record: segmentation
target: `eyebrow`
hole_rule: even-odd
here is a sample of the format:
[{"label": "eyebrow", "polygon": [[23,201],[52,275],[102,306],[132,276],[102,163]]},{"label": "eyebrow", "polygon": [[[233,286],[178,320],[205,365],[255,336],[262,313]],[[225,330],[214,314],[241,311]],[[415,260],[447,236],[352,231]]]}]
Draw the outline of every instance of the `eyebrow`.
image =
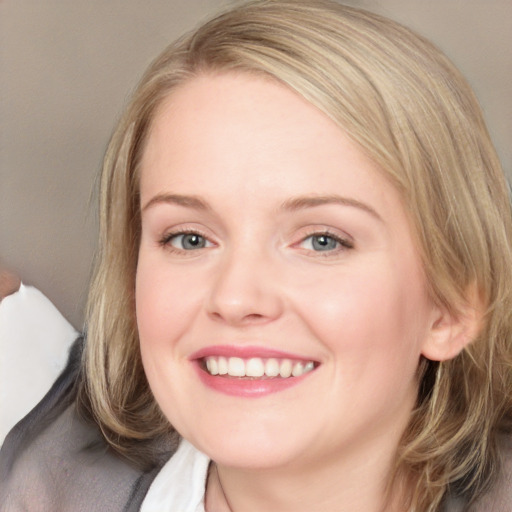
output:
[{"label": "eyebrow", "polygon": [[358,200],[337,195],[313,195],[311,196],[302,196],[286,200],[281,206],[281,209],[289,211],[293,211],[320,206],[332,204],[353,207],[357,208],[371,215],[382,222],[382,217],[378,214],[376,210],[367,204]]},{"label": "eyebrow", "polygon": [[143,206],[141,211],[143,212],[158,204],[172,204],[200,210],[211,210],[210,206],[204,201],[197,196],[173,194],[158,194],[153,197]]},{"label": "eyebrow", "polygon": [[[301,196],[289,199],[281,204],[281,210],[290,211],[295,211],[325,205],[333,204],[337,205],[355,207],[371,215],[382,222],[382,217],[370,206],[358,200],[337,195],[312,195],[310,196]],[[158,204],[172,204],[189,208],[206,211],[212,209],[208,203],[196,196],[191,195],[169,194],[165,193],[156,195],[147,202],[142,208],[142,212]]]}]

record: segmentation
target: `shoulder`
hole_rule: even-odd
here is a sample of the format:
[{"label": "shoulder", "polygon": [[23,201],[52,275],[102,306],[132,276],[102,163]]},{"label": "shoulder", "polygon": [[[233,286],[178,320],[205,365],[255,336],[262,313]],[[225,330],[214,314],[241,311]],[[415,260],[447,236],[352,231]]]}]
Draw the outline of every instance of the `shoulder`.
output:
[{"label": "shoulder", "polygon": [[500,472],[497,479],[489,491],[472,505],[468,512],[503,512],[512,510],[512,434],[501,435],[499,444],[501,464]]},{"label": "shoulder", "polygon": [[2,384],[0,391],[0,445],[8,432],[40,402],[44,395],[65,367],[68,353],[72,344],[79,334],[43,293],[34,287],[18,283],[16,291],[6,296],[2,295],[14,287],[7,284],[0,270],[0,372]]},{"label": "shoulder", "polygon": [[0,452],[0,509],[12,511],[30,510],[35,511],[57,510],[79,512],[93,510],[125,511],[138,510],[150,484],[158,472],[158,468],[146,473],[131,466],[109,449],[96,425],[83,419],[77,414],[75,405],[76,383],[79,374],[81,346],[84,342],[80,339],[74,344],[67,367],[39,405],[10,432]]}]

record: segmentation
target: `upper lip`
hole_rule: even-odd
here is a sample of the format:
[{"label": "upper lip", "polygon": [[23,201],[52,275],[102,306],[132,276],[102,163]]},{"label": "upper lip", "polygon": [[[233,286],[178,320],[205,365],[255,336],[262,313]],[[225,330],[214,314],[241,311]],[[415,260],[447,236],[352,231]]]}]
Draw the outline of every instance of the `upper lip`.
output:
[{"label": "upper lip", "polygon": [[306,356],[269,348],[267,347],[244,345],[214,345],[202,348],[192,354],[189,358],[191,361],[213,356],[238,357],[243,359],[258,358],[266,359],[264,358],[289,359],[303,361],[311,361],[318,362],[316,359]]}]

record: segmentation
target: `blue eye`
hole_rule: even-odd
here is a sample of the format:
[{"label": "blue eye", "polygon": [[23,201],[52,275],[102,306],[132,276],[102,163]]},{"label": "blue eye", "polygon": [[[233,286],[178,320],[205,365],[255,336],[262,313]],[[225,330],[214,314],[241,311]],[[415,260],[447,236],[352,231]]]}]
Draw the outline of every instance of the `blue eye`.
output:
[{"label": "blue eye", "polygon": [[346,249],[353,248],[353,244],[349,241],[326,233],[320,233],[318,234],[310,235],[301,242],[301,246],[307,249],[317,252],[323,252],[336,251],[344,248]]},{"label": "blue eye", "polygon": [[166,243],[170,244],[174,248],[187,251],[201,249],[206,247],[210,244],[205,237],[196,233],[180,233],[171,236],[167,239]]},{"label": "blue eye", "polygon": [[337,248],[339,243],[337,240],[332,237],[325,235],[316,235],[311,237],[312,241],[312,246],[314,250],[319,251],[326,251],[333,250]]}]

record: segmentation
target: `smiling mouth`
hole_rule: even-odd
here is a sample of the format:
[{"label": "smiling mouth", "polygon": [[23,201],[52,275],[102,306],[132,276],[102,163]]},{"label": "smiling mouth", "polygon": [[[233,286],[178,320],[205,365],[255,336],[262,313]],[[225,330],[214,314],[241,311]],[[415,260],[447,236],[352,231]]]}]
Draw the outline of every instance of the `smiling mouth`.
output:
[{"label": "smiling mouth", "polygon": [[300,361],[287,358],[262,358],[256,357],[248,358],[216,356],[209,356],[201,359],[201,368],[212,376],[231,378],[256,379],[291,379],[299,377],[312,371],[317,367],[317,363],[313,361]]}]

